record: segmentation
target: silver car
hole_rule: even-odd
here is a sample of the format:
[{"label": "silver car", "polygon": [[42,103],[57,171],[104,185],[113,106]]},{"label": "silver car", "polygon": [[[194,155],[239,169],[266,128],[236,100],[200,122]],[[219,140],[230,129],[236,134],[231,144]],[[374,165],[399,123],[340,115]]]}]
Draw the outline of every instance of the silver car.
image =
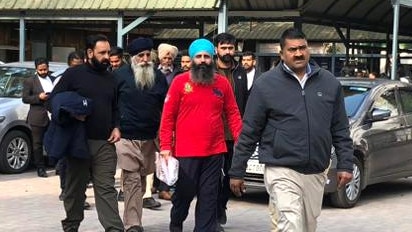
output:
[{"label": "silver car", "polygon": [[[32,141],[30,127],[26,121],[29,105],[22,102],[22,92],[24,80],[35,75],[34,61],[28,62],[20,62],[1,64],[0,67],[0,172],[5,173],[20,173],[27,169],[31,161],[32,147]],[[67,64],[58,62],[49,62],[49,69],[53,76],[57,77],[61,75],[67,67]]]}]

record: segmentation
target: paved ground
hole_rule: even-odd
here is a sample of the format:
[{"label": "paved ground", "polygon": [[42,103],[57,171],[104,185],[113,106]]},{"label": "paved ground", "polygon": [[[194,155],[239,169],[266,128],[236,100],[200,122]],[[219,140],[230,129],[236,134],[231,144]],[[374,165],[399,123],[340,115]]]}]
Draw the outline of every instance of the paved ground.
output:
[{"label": "paved ground", "polygon": [[[62,204],[58,199],[59,190],[58,177],[53,175],[53,171],[49,170],[49,178],[38,178],[33,171],[17,175],[8,175],[0,174],[0,231],[40,231],[48,232],[61,231],[60,221],[64,216],[64,210]],[[373,186],[364,192],[360,203],[354,209],[335,209],[325,205],[320,218],[318,232],[340,232],[355,231],[364,232],[377,231],[388,232],[392,231],[401,232],[412,231],[412,220],[410,220],[410,203],[412,199],[412,179],[405,179],[385,184]],[[251,231],[261,232],[269,231],[269,221],[267,213],[267,197],[263,191],[248,190],[247,196],[241,200],[234,199],[230,201],[228,212],[228,222],[225,228],[228,232]],[[162,232],[167,231],[171,202],[160,200],[163,204],[159,210],[150,210],[144,209],[144,226],[146,232]],[[85,218],[79,231],[86,232],[103,231],[97,218],[95,207],[90,210],[85,211]],[[193,208],[185,224],[185,231],[192,231],[193,227]],[[92,189],[87,190],[88,201],[94,206],[94,201]],[[119,203],[120,212],[123,212],[123,203]]]}]

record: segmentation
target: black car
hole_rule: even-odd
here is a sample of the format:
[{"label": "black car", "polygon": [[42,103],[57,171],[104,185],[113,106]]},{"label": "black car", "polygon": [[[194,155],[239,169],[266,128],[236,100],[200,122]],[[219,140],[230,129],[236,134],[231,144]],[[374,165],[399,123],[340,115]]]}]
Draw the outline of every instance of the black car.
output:
[{"label": "black car", "polygon": [[[337,190],[336,185],[336,157],[332,148],[332,164],[328,174],[328,179],[325,189],[325,193],[331,200],[332,206],[343,208],[353,207],[358,202],[362,190],[369,185],[405,177],[412,176],[412,85],[404,82],[381,79],[372,80],[357,78],[338,78],[342,85],[345,96],[345,106],[350,125],[350,130],[353,141],[355,159],[354,163],[353,180],[343,189]],[[245,177],[246,185],[251,186],[263,186],[263,175],[264,165],[258,163],[258,152],[256,151],[249,161]]]}]

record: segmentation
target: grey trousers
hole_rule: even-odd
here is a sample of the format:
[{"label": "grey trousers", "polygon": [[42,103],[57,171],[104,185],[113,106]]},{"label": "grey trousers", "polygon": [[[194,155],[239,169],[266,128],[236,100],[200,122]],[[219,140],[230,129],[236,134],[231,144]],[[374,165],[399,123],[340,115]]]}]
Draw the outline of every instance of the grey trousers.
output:
[{"label": "grey trousers", "polygon": [[98,218],[106,232],[124,231],[123,223],[119,215],[117,197],[117,192],[115,188],[115,176],[117,160],[116,150],[114,144],[111,144],[104,140],[89,140],[89,151],[91,155],[91,160],[75,158],[69,156],[67,160],[66,180],[64,205],[66,213],[66,217],[62,222],[64,232],[77,232],[81,222],[84,217],[83,207],[85,199],[85,193],[87,184],[91,176],[92,179]]}]

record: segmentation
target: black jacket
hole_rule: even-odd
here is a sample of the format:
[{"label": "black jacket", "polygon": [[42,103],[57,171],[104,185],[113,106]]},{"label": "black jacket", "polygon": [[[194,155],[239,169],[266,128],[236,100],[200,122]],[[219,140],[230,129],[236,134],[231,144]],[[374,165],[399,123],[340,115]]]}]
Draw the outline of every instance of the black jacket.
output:
[{"label": "black jacket", "polygon": [[[30,104],[30,108],[27,117],[27,121],[30,125],[42,127],[46,127],[49,123],[49,118],[47,112],[46,105],[46,101],[40,100],[38,96],[44,91],[38,76],[34,74],[34,76],[26,79],[23,84],[22,99],[23,103]],[[48,78],[53,78],[50,74]]]},{"label": "black jacket", "polygon": [[352,141],[349,134],[349,126],[345,110],[343,94],[339,81],[329,72],[316,66],[310,66],[311,70],[309,77],[303,90],[297,79],[288,72],[281,62],[276,68],[262,74],[255,84],[251,91],[243,120],[242,132],[236,146],[231,169],[229,173],[231,177],[243,178],[248,160],[255,149],[257,141],[259,144],[259,161],[270,166],[279,166],[291,168],[301,173],[310,174],[323,172],[329,166],[331,155],[331,145],[335,147],[338,158],[337,168],[341,170],[352,171],[353,159]]},{"label": "black jacket", "polygon": [[118,95],[117,90],[116,81],[112,73],[107,71],[98,71],[88,63],[70,68],[68,68],[52,91],[50,98],[54,95],[61,92],[70,91],[76,92],[80,95],[93,100],[94,107],[92,112],[86,120],[86,128],[88,139],[98,140],[102,140],[106,141],[110,136],[113,129],[119,127],[119,120],[117,100]]},{"label": "black jacket", "polygon": [[150,89],[146,89],[142,90],[136,87],[134,75],[130,65],[125,65],[118,69],[114,73],[118,84],[119,100],[120,122],[120,127],[123,138],[137,140],[147,140],[156,138],[160,123],[161,114],[165,97],[166,97],[168,86],[165,76],[159,70],[155,70],[155,85]]},{"label": "black jacket", "polygon": [[[243,113],[244,115],[247,99],[248,98],[247,79],[246,72],[243,67],[234,61],[234,68],[230,70],[231,74],[233,78],[234,86],[233,85],[234,90],[235,98],[240,112],[243,117]],[[227,76],[224,69],[219,69],[218,67],[218,72],[223,75],[227,77]]]}]

